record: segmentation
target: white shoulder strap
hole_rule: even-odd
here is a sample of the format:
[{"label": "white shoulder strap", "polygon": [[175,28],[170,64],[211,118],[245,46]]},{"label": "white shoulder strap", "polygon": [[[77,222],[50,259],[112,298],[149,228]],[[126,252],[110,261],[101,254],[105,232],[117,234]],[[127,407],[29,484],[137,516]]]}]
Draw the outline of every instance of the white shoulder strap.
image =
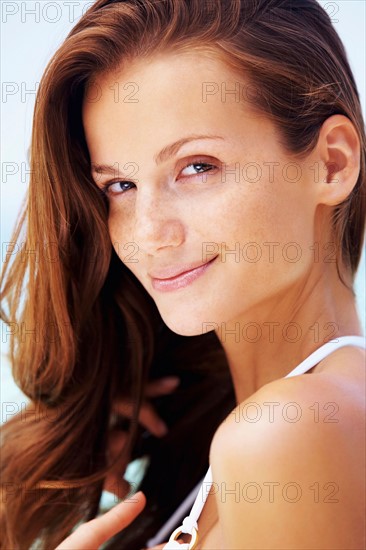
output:
[{"label": "white shoulder strap", "polygon": [[366,338],[363,336],[343,336],[330,341],[326,343],[312,353],[294,369],[284,377],[296,376],[304,373],[317,364],[327,356],[337,349],[342,347],[351,345],[352,346],[362,347],[366,350]]}]

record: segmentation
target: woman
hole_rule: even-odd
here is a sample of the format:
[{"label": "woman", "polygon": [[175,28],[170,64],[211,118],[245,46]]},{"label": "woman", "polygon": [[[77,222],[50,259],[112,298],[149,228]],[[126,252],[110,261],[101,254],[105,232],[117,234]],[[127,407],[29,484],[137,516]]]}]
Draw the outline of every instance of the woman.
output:
[{"label": "woman", "polygon": [[[40,343],[20,339],[13,350],[14,377],[39,412],[38,421],[15,418],[5,426],[2,478],[14,484],[6,489],[2,517],[5,534],[4,548],[28,548],[38,536],[46,548],[144,547],[211,466],[214,485],[200,514],[198,544],[187,534],[179,538],[190,548],[362,548],[364,544],[363,473],[365,348],[352,287],[363,245],[365,214],[365,132],[357,89],[342,45],[325,11],[313,0],[211,0],[154,0],[117,2],[97,0],[76,25],[47,67],[40,86],[34,118],[31,157],[33,172],[27,208],[14,239],[27,215],[27,248],[38,242],[57,243],[58,256],[51,261],[16,258],[3,287],[10,304],[9,322],[16,318],[21,288],[26,276],[28,292],[20,319],[52,329]],[[140,492],[96,519],[102,486],[132,458],[148,453],[151,462]],[[157,396],[155,404],[170,432],[147,438],[138,425],[139,412],[152,410],[145,398]],[[312,375],[282,380],[327,343],[326,356],[306,368]],[[162,390],[157,379],[176,374],[182,381],[175,390]],[[133,417],[129,426],[115,424],[113,408]],[[127,497],[127,487],[113,486],[117,496]],[[77,521],[87,522],[70,534]],[[174,535],[170,547],[180,547]],[[128,430],[122,440],[118,427]],[[155,547],[162,549],[169,535]]]}]

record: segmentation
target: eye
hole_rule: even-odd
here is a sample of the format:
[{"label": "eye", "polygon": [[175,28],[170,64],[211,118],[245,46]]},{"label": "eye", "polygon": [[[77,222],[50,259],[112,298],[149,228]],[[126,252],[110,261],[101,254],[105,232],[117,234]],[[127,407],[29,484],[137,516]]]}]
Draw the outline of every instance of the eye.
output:
[{"label": "eye", "polygon": [[131,188],[127,186],[132,186],[136,185],[130,181],[128,181],[118,180],[120,181],[110,182],[103,185],[102,186],[100,190],[101,190],[102,194],[107,195],[111,194],[113,195],[122,194],[129,190]]},{"label": "eye", "polygon": [[180,173],[183,174],[183,178],[194,176],[217,170],[217,166],[206,162],[202,160],[198,160],[194,162],[191,162],[184,167]]}]

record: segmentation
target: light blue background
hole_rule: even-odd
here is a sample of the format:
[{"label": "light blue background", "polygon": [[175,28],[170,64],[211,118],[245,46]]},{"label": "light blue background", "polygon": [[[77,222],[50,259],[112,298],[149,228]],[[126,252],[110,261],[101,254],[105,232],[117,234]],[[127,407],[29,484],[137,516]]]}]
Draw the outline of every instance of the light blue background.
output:
[{"label": "light blue background", "polygon": [[[5,1],[1,5],[2,38],[1,59],[2,98],[1,107],[2,120],[1,141],[2,171],[6,163],[14,163],[14,167],[19,170],[10,177],[2,172],[1,195],[1,223],[2,263],[4,258],[4,243],[9,242],[17,214],[28,184],[27,165],[27,150],[29,146],[36,87],[47,63],[66,35],[81,15],[94,2],[86,1]],[[335,2],[320,2],[332,18],[335,28],[345,45],[361,96],[363,112],[365,117],[365,52],[366,4],[364,0],[339,0]],[[12,381],[9,364],[5,356],[7,349],[6,327],[2,323],[2,353],[1,360],[2,401],[26,404],[26,399]],[[365,328],[365,254],[357,278],[356,288],[358,304],[361,319]],[[1,421],[7,420],[2,415]],[[4,90],[9,93],[4,96]]]}]

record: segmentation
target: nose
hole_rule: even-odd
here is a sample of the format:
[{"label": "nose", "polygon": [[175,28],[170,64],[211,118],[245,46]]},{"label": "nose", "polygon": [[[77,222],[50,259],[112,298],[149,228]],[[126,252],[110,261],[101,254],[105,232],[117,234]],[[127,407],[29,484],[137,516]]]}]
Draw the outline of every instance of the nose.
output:
[{"label": "nose", "polygon": [[149,190],[140,190],[136,199],[135,204],[133,226],[133,239],[140,249],[147,254],[156,254],[158,250],[167,247],[178,247],[183,243],[185,234],[184,225],[178,214],[177,210],[174,206],[174,198],[168,196],[168,192]]}]

